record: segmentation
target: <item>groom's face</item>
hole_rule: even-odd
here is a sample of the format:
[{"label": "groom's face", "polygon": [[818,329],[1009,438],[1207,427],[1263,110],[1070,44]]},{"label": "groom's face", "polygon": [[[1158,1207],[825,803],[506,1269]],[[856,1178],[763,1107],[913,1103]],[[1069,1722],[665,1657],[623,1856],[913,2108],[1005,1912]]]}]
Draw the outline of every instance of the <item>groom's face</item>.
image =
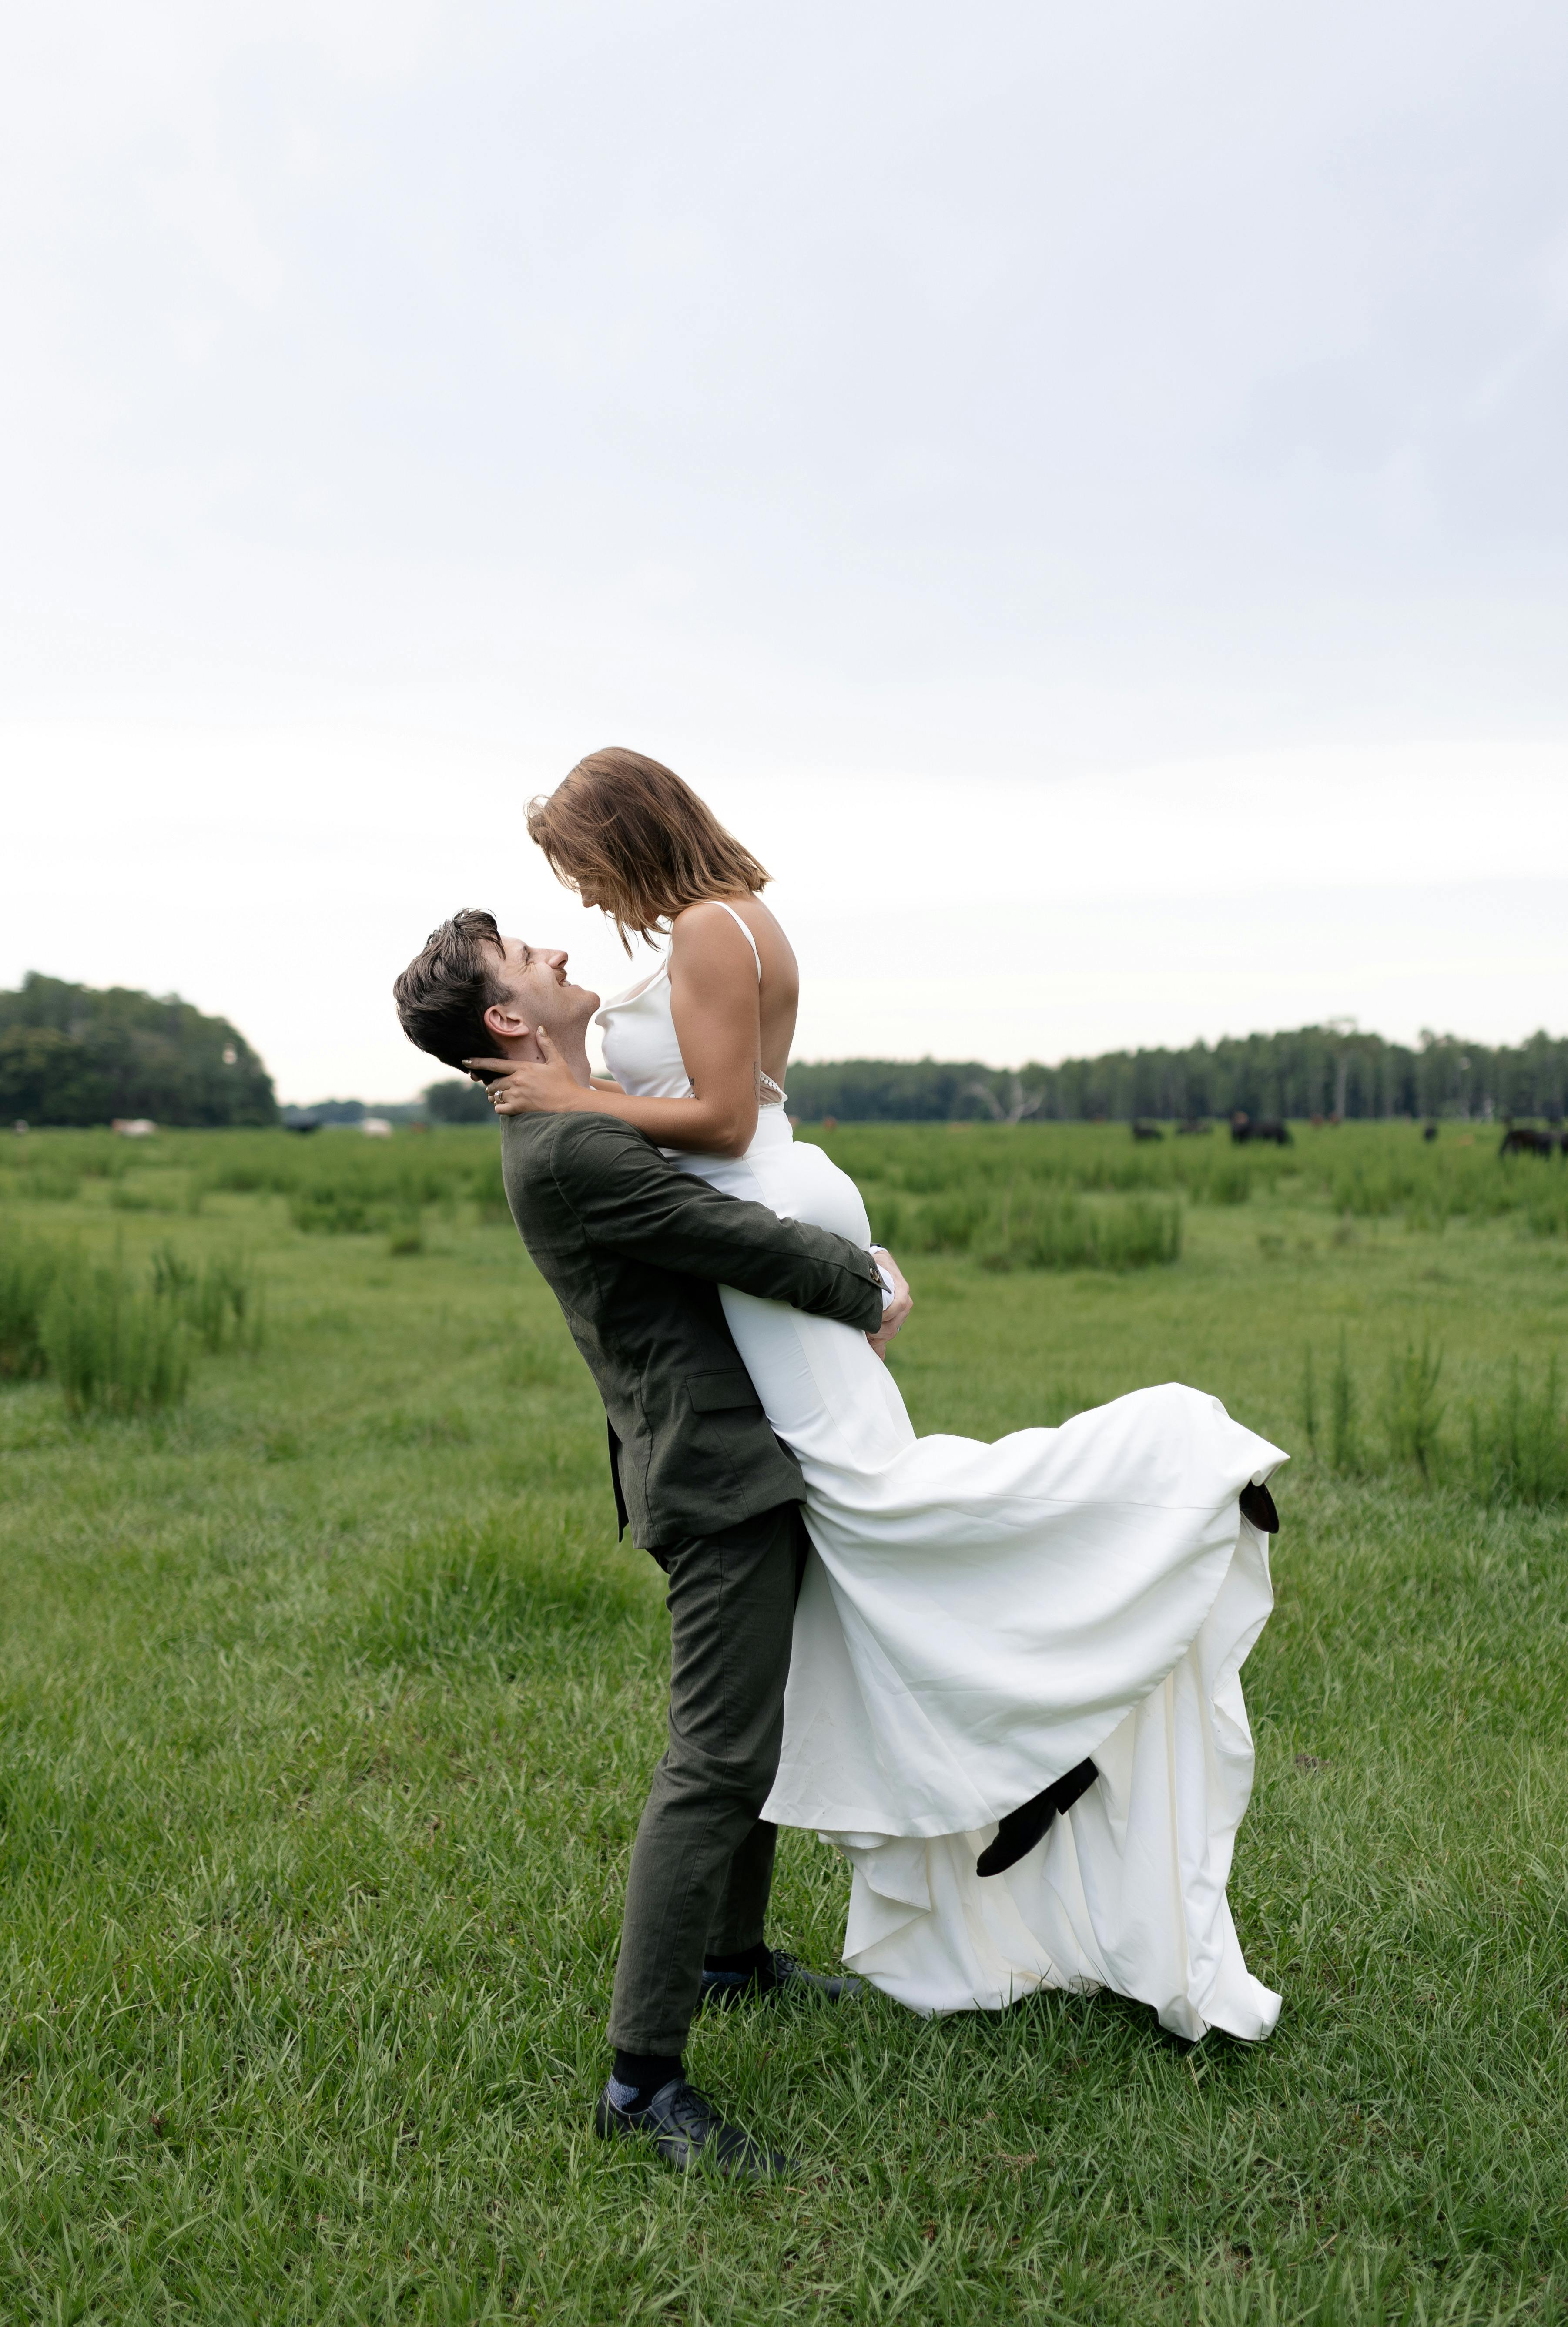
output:
[{"label": "groom's face", "polygon": [[[518,938],[503,937],[501,982],[507,989],[508,1003],[500,1007],[505,1017],[519,1020],[530,1030],[542,1024],[556,1042],[583,1030],[599,1005],[600,995],[570,981],[566,974],[568,958],[565,949],[533,944]],[[510,1026],[493,1025],[491,1012],[486,1012],[487,1022],[497,1033],[510,1033]]]}]

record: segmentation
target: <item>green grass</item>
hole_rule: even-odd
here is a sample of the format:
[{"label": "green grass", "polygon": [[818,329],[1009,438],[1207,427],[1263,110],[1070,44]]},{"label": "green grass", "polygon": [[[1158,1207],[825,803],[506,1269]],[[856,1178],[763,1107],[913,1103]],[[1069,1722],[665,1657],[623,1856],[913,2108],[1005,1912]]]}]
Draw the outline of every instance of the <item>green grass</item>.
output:
[{"label": "green grass", "polygon": [[[920,2023],[874,1994],[847,2013],[736,2014],[695,2035],[692,2072],[804,2161],[788,2187],[743,2193],[682,2182],[590,2137],[627,1849],[659,1740],[666,1631],[653,1565],[613,1540],[597,1400],[549,1298],[496,1209],[492,1131],[393,1140],[184,1134],[126,1158],[89,1135],[36,1135],[0,1163],[0,1253],[45,1251],[188,1303],[189,1397],[163,1414],[73,1420],[34,1352],[0,1387],[4,1648],[0,1671],[0,2318],[39,2322],[409,2321],[1297,2322],[1558,2321],[1568,2314],[1567,1554],[1554,1357],[1568,1341],[1568,1238],[1549,1220],[1557,1168],[1355,1126],[1265,1156],[1135,1150],[1112,1129],[838,1134],[873,1201],[907,1216],[971,1195],[1182,1204],[1180,1258],[1143,1268],[985,1268],[985,1235],[910,1260],[919,1305],[896,1360],[918,1425],[994,1435],[1170,1377],[1197,1381],[1299,1454],[1281,1485],[1276,1614],[1246,1669],[1260,1772],[1230,1891],[1249,1964],[1285,1996],[1273,2042],[1181,2048],[1115,1998],[1039,1996],[1003,2015]],[[842,1932],[845,1871],[810,1836],[782,1848],[775,1936],[826,1966]],[[262,1337],[198,1292],[238,1266],[266,1311]],[[359,1230],[321,1220],[312,1191],[385,1208]]]}]

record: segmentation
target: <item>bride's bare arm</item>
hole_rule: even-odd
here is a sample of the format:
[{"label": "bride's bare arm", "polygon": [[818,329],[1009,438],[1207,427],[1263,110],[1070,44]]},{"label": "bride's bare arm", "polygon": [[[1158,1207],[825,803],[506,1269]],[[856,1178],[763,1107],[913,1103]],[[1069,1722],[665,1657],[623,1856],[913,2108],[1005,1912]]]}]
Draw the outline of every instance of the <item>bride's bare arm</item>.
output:
[{"label": "bride's bare arm", "polygon": [[564,1062],[471,1061],[508,1070],[489,1086],[498,1115],[536,1112],[599,1112],[627,1121],[661,1146],[727,1157],[744,1154],[756,1130],[761,1036],[757,970],[751,949],[727,911],[706,901],[686,910],[674,923],[670,957],[671,1014],[694,1096],[671,1099],[630,1098],[611,1084],[580,1085]]}]

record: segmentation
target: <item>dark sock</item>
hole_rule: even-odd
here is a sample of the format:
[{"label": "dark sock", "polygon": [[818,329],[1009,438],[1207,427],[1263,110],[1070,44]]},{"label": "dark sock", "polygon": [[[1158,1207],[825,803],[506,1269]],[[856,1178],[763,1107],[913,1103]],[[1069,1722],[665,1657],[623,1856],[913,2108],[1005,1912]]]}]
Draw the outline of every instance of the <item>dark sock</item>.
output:
[{"label": "dark sock", "polygon": [[1278,1533],[1279,1519],[1276,1506],[1267,1486],[1249,1483],[1240,1492],[1239,1504],[1242,1514],[1261,1531],[1266,1534]]},{"label": "dark sock", "polygon": [[663,2087],[684,2073],[681,2056],[641,2055],[616,2049],[611,2079],[615,2089],[611,2096],[616,2107],[627,2111],[646,2106]]},{"label": "dark sock", "polygon": [[1000,1821],[997,1836],[976,1860],[976,1875],[988,1878],[1006,1871],[1041,1840],[1058,1813],[1068,1811],[1096,1780],[1098,1771],[1092,1760],[1086,1760]]},{"label": "dark sock", "polygon": [[729,1954],[708,1953],[705,1958],[704,1968],[710,1972],[743,1975],[754,1972],[771,1972],[773,1968],[772,1951],[765,1942],[760,1941],[751,1948],[738,1953]]}]

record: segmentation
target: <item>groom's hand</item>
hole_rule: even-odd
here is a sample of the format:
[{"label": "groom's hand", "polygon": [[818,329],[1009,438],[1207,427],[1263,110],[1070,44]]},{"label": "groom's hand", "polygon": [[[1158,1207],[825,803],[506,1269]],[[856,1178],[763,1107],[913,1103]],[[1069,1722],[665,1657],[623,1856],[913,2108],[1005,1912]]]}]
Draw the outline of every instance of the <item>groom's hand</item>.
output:
[{"label": "groom's hand", "polygon": [[582,1106],[584,1090],[561,1057],[543,1026],[535,1029],[534,1039],[541,1054],[538,1063],[515,1058],[477,1057],[462,1061],[470,1072],[486,1072],[497,1077],[487,1085],[487,1095],[498,1117],[539,1112],[565,1112]]},{"label": "groom's hand", "polygon": [[882,1322],[877,1332],[866,1335],[873,1350],[885,1363],[887,1344],[899,1332],[912,1310],[912,1294],[906,1280],[892,1256],[885,1248],[879,1247],[874,1248],[882,1266],[893,1280],[894,1293],[884,1310]]}]

